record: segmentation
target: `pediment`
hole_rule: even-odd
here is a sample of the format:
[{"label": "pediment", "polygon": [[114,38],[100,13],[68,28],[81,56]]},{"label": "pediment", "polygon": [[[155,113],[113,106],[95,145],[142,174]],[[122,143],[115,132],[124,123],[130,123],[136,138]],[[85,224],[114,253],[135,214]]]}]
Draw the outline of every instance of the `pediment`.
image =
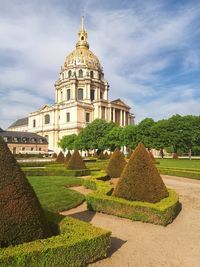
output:
[{"label": "pediment", "polygon": [[125,104],[121,99],[117,99],[110,102],[113,104],[118,105],[130,108],[127,104]]}]

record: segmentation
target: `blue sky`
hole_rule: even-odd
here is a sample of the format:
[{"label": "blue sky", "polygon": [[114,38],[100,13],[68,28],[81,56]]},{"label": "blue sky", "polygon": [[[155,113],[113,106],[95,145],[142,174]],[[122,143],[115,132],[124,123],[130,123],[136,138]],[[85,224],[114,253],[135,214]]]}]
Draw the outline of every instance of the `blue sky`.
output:
[{"label": "blue sky", "polygon": [[54,103],[54,83],[58,78],[61,65],[63,65],[65,57],[74,49],[77,39],[77,33],[80,29],[81,15],[85,15],[90,48],[98,57],[104,69],[105,77],[110,85],[109,99],[121,98],[131,106],[138,122],[146,117],[151,117],[156,120],[169,117],[174,114],[200,114],[200,1],[178,1],[162,0],[158,1],[150,0],[146,1],[86,0],[45,0],[41,1],[17,0],[10,1],[0,0],[0,119],[0,127],[6,128],[9,124],[46,104]]}]

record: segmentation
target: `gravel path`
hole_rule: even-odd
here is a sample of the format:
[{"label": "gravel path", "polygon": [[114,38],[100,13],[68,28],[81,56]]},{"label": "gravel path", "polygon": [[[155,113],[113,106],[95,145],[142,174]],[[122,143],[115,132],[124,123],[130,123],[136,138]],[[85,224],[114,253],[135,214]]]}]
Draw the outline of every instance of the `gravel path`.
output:
[{"label": "gravel path", "polygon": [[[171,188],[174,188],[180,195],[180,201],[183,207],[181,212],[174,222],[166,227],[139,222],[133,222],[129,220],[105,214],[88,211],[85,203],[74,209],[62,213],[91,223],[96,226],[112,230],[112,245],[107,258],[99,261],[90,265],[90,267],[158,267],[162,266],[167,267],[200,267],[200,181],[183,178],[166,176],[162,176],[166,185]],[[88,194],[90,191],[79,187],[82,193]]]}]

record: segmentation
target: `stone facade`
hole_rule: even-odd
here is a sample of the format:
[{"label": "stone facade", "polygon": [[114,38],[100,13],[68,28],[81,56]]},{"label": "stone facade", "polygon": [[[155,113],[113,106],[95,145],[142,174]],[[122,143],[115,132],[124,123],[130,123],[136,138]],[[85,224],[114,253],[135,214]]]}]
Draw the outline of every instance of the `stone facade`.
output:
[{"label": "stone facade", "polygon": [[[46,137],[49,143],[49,149],[59,152],[58,141],[65,135],[76,134],[89,123],[98,118],[104,119],[107,121],[112,121],[121,126],[125,126],[134,123],[134,116],[130,112],[130,107],[121,100],[119,99],[110,102],[108,99],[109,83],[105,80],[103,70],[98,59],[89,49],[89,45],[87,41],[87,33],[84,27],[84,21],[82,21],[82,27],[78,35],[78,41],[76,45],[76,49],[69,54],[66,58],[64,64],[61,68],[59,79],[55,83],[55,104],[51,106],[47,105],[37,111],[30,113],[28,117],[27,132],[33,132]],[[9,127],[9,130],[17,130],[21,127],[19,125],[15,127]]]}]

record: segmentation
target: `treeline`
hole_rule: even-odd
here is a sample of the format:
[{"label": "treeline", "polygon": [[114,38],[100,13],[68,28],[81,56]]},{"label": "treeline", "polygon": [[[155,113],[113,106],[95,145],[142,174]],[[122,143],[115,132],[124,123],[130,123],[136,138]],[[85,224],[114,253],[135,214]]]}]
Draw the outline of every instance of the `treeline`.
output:
[{"label": "treeline", "polygon": [[140,141],[150,150],[153,149],[159,150],[162,156],[164,148],[168,152],[181,154],[186,153],[191,153],[194,155],[200,155],[200,116],[186,115],[188,116],[175,115],[167,119],[156,121],[150,118],[146,118],[137,125],[131,125],[124,127],[120,127],[112,122],[107,122],[101,119],[96,119],[85,128],[77,135],[74,134],[65,136],[60,140],[59,145],[63,150],[83,149],[84,150],[96,149],[100,151],[108,150],[114,151],[115,147],[120,148],[125,145],[129,149],[134,149]]}]

